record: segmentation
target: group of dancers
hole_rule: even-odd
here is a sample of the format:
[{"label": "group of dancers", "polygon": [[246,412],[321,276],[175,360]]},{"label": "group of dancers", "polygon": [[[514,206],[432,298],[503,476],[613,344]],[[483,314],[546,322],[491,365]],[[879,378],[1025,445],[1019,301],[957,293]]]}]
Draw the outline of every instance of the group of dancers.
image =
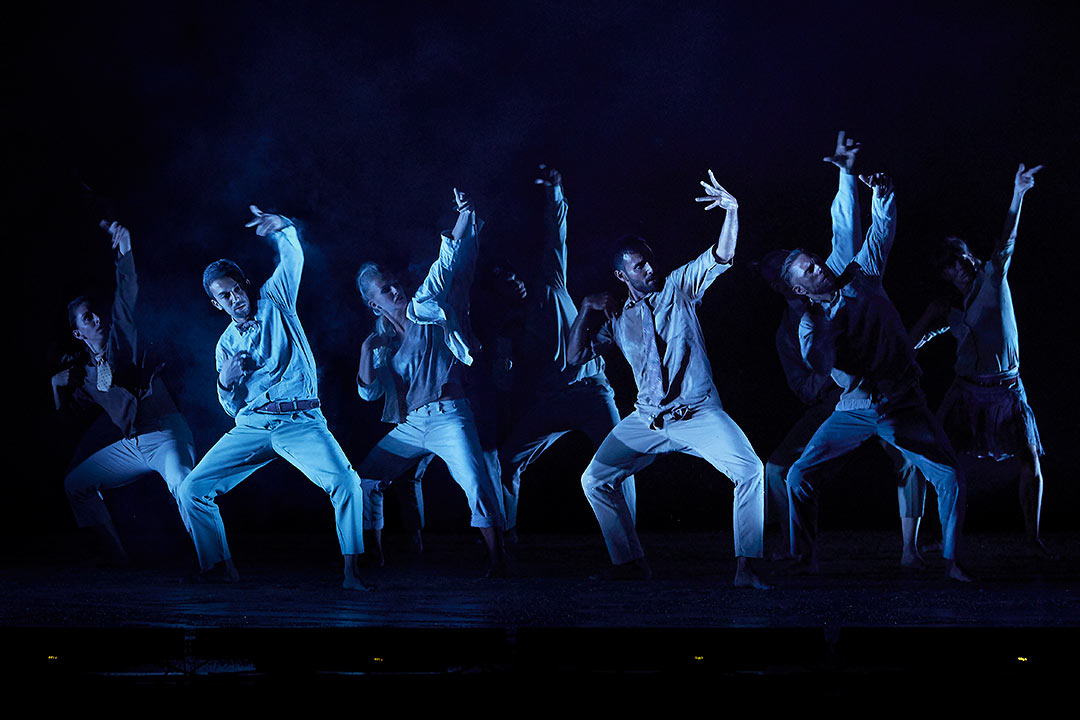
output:
[{"label": "group of dancers", "polygon": [[[884,173],[855,174],[859,144],[841,133],[827,162],[838,167],[840,184],[832,204],[832,245],[826,258],[806,249],[776,250],[757,263],[766,280],[788,301],[775,340],[789,386],[809,408],[765,464],[720,403],[697,310],[706,291],[734,262],[739,228],[737,200],[709,173],[698,201],[726,213],[716,242],[666,276],[656,272],[653,249],[640,236],[621,237],[612,253],[614,275],[627,289],[625,301],[606,292],[587,295],[578,309],[567,288],[567,203],[558,171],[542,165],[536,182],[545,196],[544,236],[535,278],[521,279],[509,262],[481,254],[482,221],[467,194],[453,190],[456,224],[441,235],[438,255],[415,291],[392,268],[366,261],[356,275],[357,290],[375,317],[375,330],[363,341],[356,381],[361,400],[383,399],[383,421],[394,426],[354,469],[320,411],[317,366],[295,306],[305,257],[297,228],[288,218],[250,207],[255,234],[275,242],[279,261],[270,278],[257,289],[237,264],[223,258],[206,267],[202,283],[212,305],[230,318],[215,349],[217,399],[236,424],[197,462],[191,431],[144,349],[134,316],[138,290],[130,231],[116,222],[102,223],[116,252],[116,291],[109,309],[81,296],[67,306],[72,334],[86,345],[86,357],[51,378],[55,403],[97,403],[124,436],[74,467],[64,483],[78,525],[93,530],[114,563],[128,558],[99,491],[124,485],[151,470],[165,479],[196,550],[202,579],[239,580],[216,499],[275,458],[283,457],[331,496],[347,589],[370,589],[358,559],[367,547],[371,566],[382,566],[383,495],[393,482],[404,489],[403,514],[419,545],[423,511],[420,479],[433,456],[442,460],[463,492],[488,550],[490,576],[507,574],[505,540],[514,538],[520,482],[529,465],[566,432],[583,431],[596,449],[580,480],[610,553],[612,579],[646,579],[652,575],[636,530],[635,475],[660,455],[678,452],[703,458],[733,482],[734,585],[766,589],[753,561],[763,557],[766,520],[777,521],[786,540],[784,551],[801,571],[817,573],[817,496],[839,459],[875,437],[895,461],[903,535],[902,564],[922,567],[916,540],[927,480],[936,488],[946,576],[959,581],[971,580],[957,562],[965,505],[965,484],[955,451],[1019,459],[1021,500],[1028,538],[1038,546],[1042,485],[1039,436],[1020,378],[1016,323],[1007,278],[1023,199],[1040,167],[1018,169],[1002,238],[989,261],[979,261],[957,237],[945,240],[935,269],[956,293],[932,304],[909,334],[881,283],[896,231],[897,213],[893,183]],[[920,390],[916,348],[948,330],[957,338],[957,378],[936,418]],[[617,348],[631,367],[638,391],[633,412],[620,419],[602,357]],[[871,225],[863,237],[858,194],[860,180],[871,192]]]}]

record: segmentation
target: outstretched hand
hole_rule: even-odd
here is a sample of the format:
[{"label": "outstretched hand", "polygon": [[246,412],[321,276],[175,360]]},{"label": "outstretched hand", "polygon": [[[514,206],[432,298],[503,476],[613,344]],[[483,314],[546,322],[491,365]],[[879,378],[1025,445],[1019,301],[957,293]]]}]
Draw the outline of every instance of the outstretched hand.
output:
[{"label": "outstretched hand", "polygon": [[859,179],[874,191],[875,198],[883,198],[888,196],[893,190],[893,186],[891,178],[884,173],[878,173],[859,175]]},{"label": "outstretched hand", "polygon": [[114,250],[118,250],[122,255],[130,252],[131,244],[130,233],[128,229],[115,222],[110,223],[104,219],[99,222],[99,226],[110,234],[111,238],[111,245]]},{"label": "outstretched hand", "polygon": [[561,173],[555,169],[544,164],[539,164],[539,175],[534,181],[535,184],[549,186],[549,187],[561,185]]},{"label": "outstretched hand", "polygon": [[842,130],[838,133],[835,149],[833,155],[824,157],[823,161],[833,164],[842,170],[848,173],[852,172],[855,162],[856,155],[861,148],[861,144],[850,138],[845,138],[846,132]]},{"label": "outstretched hand", "polygon": [[738,208],[738,203],[734,196],[727,191],[719,184],[714,175],[711,168],[708,173],[711,184],[701,181],[700,183],[705,189],[707,196],[695,198],[697,202],[707,202],[711,204],[704,208],[707,211],[719,207],[729,210],[734,210]]},{"label": "outstretched hand", "polygon": [[246,223],[245,227],[254,227],[257,235],[261,237],[273,232],[279,231],[286,226],[287,223],[285,219],[279,215],[264,212],[254,205],[248,206],[254,217],[252,220]]},{"label": "outstretched hand", "polygon": [[1026,170],[1025,165],[1021,162],[1015,176],[1014,183],[1014,193],[1022,195],[1034,186],[1034,174],[1043,168],[1042,164]]},{"label": "outstretched hand", "polygon": [[459,213],[467,211],[472,209],[472,201],[465,193],[457,190],[455,187],[453,190],[455,209]]}]

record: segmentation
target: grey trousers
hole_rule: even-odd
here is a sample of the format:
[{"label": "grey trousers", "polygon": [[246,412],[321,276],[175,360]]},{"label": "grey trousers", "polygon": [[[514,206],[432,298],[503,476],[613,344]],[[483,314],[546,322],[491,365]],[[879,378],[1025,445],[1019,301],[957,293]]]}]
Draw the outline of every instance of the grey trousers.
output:
[{"label": "grey trousers", "polygon": [[[503,517],[496,484],[498,473],[488,469],[468,399],[456,399],[429,403],[409,413],[405,421],[395,426],[371,451],[358,468],[365,500],[363,529],[383,529],[383,495],[390,482],[415,466],[421,459],[433,454],[444,461],[452,477],[465,493],[471,513],[471,526],[503,528]],[[416,515],[416,509],[406,511],[407,518]],[[417,492],[414,496],[422,503],[422,496]],[[418,481],[411,486],[418,488]]]},{"label": "grey trousers", "polygon": [[938,496],[938,508],[943,538],[943,556],[947,559],[955,559],[956,548],[962,526],[965,502],[965,484],[953,451],[939,424],[921,401],[880,416],[875,409],[834,411],[813,435],[801,457],[788,471],[791,553],[797,555],[809,553],[814,549],[818,530],[817,487],[831,474],[829,464],[854,450],[865,441],[875,436],[895,448],[934,486]]},{"label": "grey trousers", "polygon": [[[545,394],[536,403],[521,414],[499,453],[502,470],[502,488],[507,530],[516,526],[519,493],[522,474],[558,439],[569,432],[579,430],[587,434],[595,450],[620,421],[612,390],[609,385],[588,378],[575,383],[556,393]],[[627,477],[621,484],[623,495],[632,519],[636,517],[636,495],[633,477]]]},{"label": "grey trousers", "polygon": [[632,474],[648,466],[658,455],[680,452],[703,458],[734,482],[733,515],[734,548],[736,557],[761,557],[763,553],[764,501],[764,477],[763,465],[743,432],[718,404],[709,403],[694,407],[689,415],[682,419],[669,419],[661,428],[651,429],[649,420],[636,410],[620,422],[605,439],[582,477],[583,488],[600,525],[612,563],[621,564],[643,558],[644,554],[621,485]]},{"label": "grey trousers", "polygon": [[284,458],[328,494],[334,509],[339,544],[343,555],[363,553],[362,525],[363,501],[359,478],[328,428],[321,411],[313,410],[286,415],[250,416],[227,433],[209,450],[181,486],[179,496],[181,505],[190,515],[193,536],[201,568],[206,569],[227,558],[231,557],[220,512],[214,499],[219,495],[228,492],[258,469],[279,457]]},{"label": "grey trousers", "polygon": [[[191,431],[182,415],[177,413],[162,417],[159,430],[144,433],[117,441],[97,451],[73,469],[65,478],[65,491],[79,527],[83,527],[107,524],[112,520],[99,491],[128,485],[146,473],[155,472],[163,478],[172,496],[177,500],[178,489],[194,467],[194,449]],[[190,524],[184,508],[180,506],[181,519],[190,533]]]},{"label": "grey trousers", "polygon": [[[800,458],[814,433],[832,413],[835,402],[834,397],[832,402],[827,400],[809,407],[795,424],[770,456],[765,466],[765,476],[767,497],[766,520],[769,525],[777,523],[786,536],[790,530],[787,476],[790,467]],[[897,485],[898,512],[901,518],[922,518],[925,499],[925,480],[914,465],[904,457],[900,451],[879,438],[879,442],[892,463]],[[790,537],[786,544],[790,545]]]}]

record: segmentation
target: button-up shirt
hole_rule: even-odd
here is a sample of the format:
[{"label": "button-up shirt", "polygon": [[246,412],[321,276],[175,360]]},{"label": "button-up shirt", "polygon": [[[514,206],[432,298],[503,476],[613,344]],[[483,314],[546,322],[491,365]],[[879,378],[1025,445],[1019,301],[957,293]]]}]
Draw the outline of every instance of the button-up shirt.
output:
[{"label": "button-up shirt", "polygon": [[813,306],[800,320],[799,337],[803,358],[815,372],[828,372],[843,391],[837,410],[885,409],[894,403],[908,398],[921,373],[901,318],[882,287],[882,277],[895,235],[896,213],[894,193],[885,198],[874,198],[872,205],[872,226],[861,249],[855,255],[854,262],[846,271],[851,278],[831,301]]},{"label": "button-up shirt", "polygon": [[296,311],[296,303],[303,265],[304,255],[295,226],[291,224],[268,236],[277,244],[279,258],[277,267],[259,291],[253,319],[241,325],[231,322],[220,337],[216,349],[216,366],[219,373],[225,361],[239,352],[248,352],[255,368],[228,391],[217,385],[219,399],[224,410],[239,421],[252,417],[255,408],[268,402],[318,398],[316,365],[311,349]]},{"label": "button-up shirt", "polygon": [[719,263],[711,246],[697,258],[670,273],[661,289],[636,300],[627,300],[620,314],[601,326],[592,344],[594,353],[603,352],[612,345],[618,346],[631,366],[638,386],[637,409],[652,418],[684,406],[694,406],[706,401],[719,402],[696,310],[705,291],[717,277],[732,265]]},{"label": "button-up shirt", "polygon": [[955,369],[957,375],[967,377],[1009,376],[1019,369],[1019,345],[1017,324],[1007,275],[1010,265],[1016,238],[1014,232],[991,259],[982,265],[976,276],[971,290],[966,297],[963,309],[951,308],[948,317],[950,330],[958,342]]},{"label": "button-up shirt", "polygon": [[[135,319],[138,283],[132,252],[128,251],[116,259],[116,285],[114,298],[110,312],[110,323],[104,351],[97,361],[93,358],[86,366],[82,384],[73,393],[74,400],[79,404],[94,403],[99,405],[126,437],[130,438],[140,433],[157,430],[162,416],[178,412],[158,374],[162,366],[151,363],[141,345]],[[99,390],[98,385],[99,363],[108,365],[112,380],[107,390]]]},{"label": "button-up shirt", "polygon": [[373,383],[365,385],[357,378],[360,398],[369,401],[385,396],[382,420],[389,423],[403,423],[407,414],[421,405],[439,399],[443,386],[449,382],[460,382],[460,367],[472,365],[474,352],[479,348],[469,321],[469,297],[478,251],[478,236],[483,224],[472,210],[468,210],[471,220],[459,238],[450,231],[442,232],[439,255],[410,301],[406,310],[407,318],[414,327],[407,328],[405,338],[396,338],[391,345],[377,348],[373,360],[376,378]]}]

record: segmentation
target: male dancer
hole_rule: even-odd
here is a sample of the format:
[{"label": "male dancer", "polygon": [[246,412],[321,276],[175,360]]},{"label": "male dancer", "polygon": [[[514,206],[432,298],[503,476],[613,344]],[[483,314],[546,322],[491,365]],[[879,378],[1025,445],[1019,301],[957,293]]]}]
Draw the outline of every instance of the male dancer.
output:
[{"label": "male dancer", "polygon": [[1042,166],[1026,169],[1021,163],[1014,179],[1013,195],[1001,239],[989,261],[977,260],[963,241],[954,237],[946,238],[938,262],[938,270],[959,296],[959,308],[943,301],[932,303],[913,329],[912,336],[920,339],[918,346],[949,329],[957,340],[956,376],[939,409],[938,417],[957,451],[1000,460],[1015,456],[1020,459],[1019,494],[1027,538],[1038,552],[1047,553],[1039,534],[1043,488],[1043,478],[1040,459],[1043,452],[1037,426],[1019,375],[1019,348],[1017,324],[1007,277],[1015,244],[1023,196],[1034,184],[1034,175]]},{"label": "male dancer", "polygon": [[927,409],[918,381],[921,374],[900,317],[882,287],[882,275],[895,235],[896,213],[892,181],[882,173],[859,178],[873,189],[872,226],[862,247],[846,267],[835,262],[842,254],[831,255],[832,264],[805,250],[795,249],[785,261],[780,275],[793,291],[811,304],[800,320],[799,337],[803,359],[815,373],[828,374],[844,389],[834,411],[816,431],[802,455],[788,472],[792,554],[801,556],[806,572],[818,572],[816,485],[824,478],[827,463],[849,453],[873,435],[898,448],[937,489],[947,576],[960,581],[971,581],[955,562],[964,509],[964,484],[948,441]]},{"label": "male dancer", "polygon": [[[780,278],[780,265],[791,251],[779,250],[768,254],[761,264],[762,272],[770,286],[786,299],[786,309],[776,333],[776,346],[789,386],[807,408],[766,462],[765,471],[767,497],[766,516],[768,525],[778,523],[785,538],[785,548],[781,556],[789,554],[790,548],[788,502],[786,475],[791,465],[800,457],[812,435],[831,413],[840,398],[841,390],[827,374],[816,374],[803,363],[798,336],[799,321],[807,309],[806,300],[793,292]],[[831,206],[833,238],[831,256],[827,262],[830,266],[847,267],[862,242],[862,236],[854,164],[860,145],[840,131],[834,154],[823,159],[839,168],[839,188]],[[925,567],[917,547],[917,534],[924,503],[925,480],[897,449],[878,440],[892,463],[898,482],[898,498],[903,540],[901,566],[914,568]]]},{"label": "male dancer", "polygon": [[[194,464],[194,451],[191,431],[174,404],[160,376],[161,365],[148,364],[144,349],[140,344],[135,315],[138,286],[129,230],[115,222],[100,225],[110,233],[113,249],[117,251],[115,296],[109,314],[98,315],[86,297],[79,297],[67,305],[73,336],[85,343],[90,355],[84,367],[78,369],[82,382],[77,381],[75,368],[66,369],[52,378],[53,397],[58,411],[67,399],[81,404],[98,403],[124,437],[95,452],[67,475],[64,486],[79,527],[90,527],[103,545],[109,564],[126,564],[129,560],[99,490],[125,486],[151,470],[163,477],[173,498]],[[181,505],[181,518],[190,532],[189,520]]]},{"label": "male dancer", "polygon": [[363,502],[359,478],[328,428],[319,407],[316,365],[295,308],[304,256],[295,226],[287,218],[263,212],[252,204],[254,219],[247,223],[260,237],[269,235],[277,244],[279,259],[276,269],[254,299],[249,293],[252,287],[241,269],[230,260],[218,260],[205,269],[202,282],[213,306],[227,314],[231,321],[216,345],[217,395],[225,411],[236,420],[236,426],[223,436],[205,455],[180,489],[181,504],[190,514],[193,536],[203,573],[220,564],[224,581],[236,582],[239,578],[225,538],[224,526],[215,499],[279,456],[286,459],[331,496],[344,565],[344,588],[369,590],[358,575],[356,558],[362,551]]},{"label": "male dancer", "polygon": [[763,466],[743,432],[721,407],[695,309],[716,277],[732,266],[738,232],[737,203],[733,196],[720,186],[710,170],[711,185],[702,181],[708,195],[697,200],[711,203],[705,210],[722,207],[727,213],[719,238],[700,256],[662,278],[654,273],[652,249],[640,238],[624,238],[617,246],[614,261],[616,277],[627,286],[629,297],[619,313],[605,294],[588,296],[571,330],[568,352],[570,363],[580,364],[616,344],[631,365],[638,388],[636,410],[621,421],[605,439],[582,477],[583,487],[604,535],[616,578],[647,578],[651,575],[621,486],[627,477],[649,465],[660,454],[680,452],[702,457],[734,482],[733,527],[737,565],[735,586],[768,589],[752,569],[751,558],[762,557],[764,509]]},{"label": "male dancer", "polygon": [[[535,182],[543,187],[545,198],[544,248],[540,263],[540,282],[528,287],[508,266],[492,266],[493,279],[502,289],[505,303],[522,305],[523,315],[521,325],[510,333],[516,405],[512,430],[500,447],[504,504],[507,530],[512,533],[516,526],[519,491],[522,474],[559,438],[571,431],[580,430],[588,436],[595,450],[620,420],[613,393],[604,371],[604,358],[597,356],[579,365],[568,363],[567,340],[579,312],[567,289],[567,218],[568,208],[559,171],[540,164],[540,176]],[[635,514],[636,499],[633,477],[627,477],[621,485],[632,518]]]}]

